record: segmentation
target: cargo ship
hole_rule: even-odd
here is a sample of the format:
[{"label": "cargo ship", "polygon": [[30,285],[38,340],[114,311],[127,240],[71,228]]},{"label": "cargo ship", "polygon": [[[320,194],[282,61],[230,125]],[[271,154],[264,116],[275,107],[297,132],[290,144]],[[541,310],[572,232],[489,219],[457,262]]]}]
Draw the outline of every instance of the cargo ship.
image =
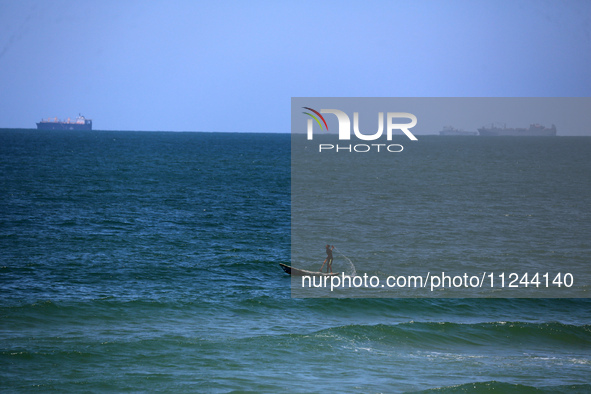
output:
[{"label": "cargo ship", "polygon": [[489,128],[484,127],[479,129],[478,130],[480,136],[556,136],[556,126],[552,124],[552,127],[548,128],[542,125],[538,124],[532,124],[527,128],[507,128],[505,125],[503,128],[497,127],[493,125]]},{"label": "cargo ship", "polygon": [[88,131],[92,130],[92,120],[88,119],[81,115],[79,115],[74,121],[69,118],[65,121],[58,120],[57,118],[53,118],[43,119],[40,122],[36,123],[38,130],[77,130]]}]

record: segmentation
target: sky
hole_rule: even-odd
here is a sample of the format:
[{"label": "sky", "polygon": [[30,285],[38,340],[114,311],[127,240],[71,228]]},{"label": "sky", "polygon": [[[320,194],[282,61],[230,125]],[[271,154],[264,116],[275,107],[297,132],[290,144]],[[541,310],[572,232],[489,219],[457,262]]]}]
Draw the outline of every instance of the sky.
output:
[{"label": "sky", "polygon": [[0,0],[0,128],[33,128],[41,118],[56,117],[63,119],[81,114],[92,119],[95,130],[266,132],[290,132],[291,97],[591,97],[591,1],[502,0],[482,1],[258,1]]}]

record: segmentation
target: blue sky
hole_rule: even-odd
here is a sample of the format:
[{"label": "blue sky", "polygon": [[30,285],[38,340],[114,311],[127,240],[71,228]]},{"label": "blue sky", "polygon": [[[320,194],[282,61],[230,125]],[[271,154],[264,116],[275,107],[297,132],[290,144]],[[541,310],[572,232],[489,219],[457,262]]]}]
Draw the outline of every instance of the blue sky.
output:
[{"label": "blue sky", "polygon": [[294,1],[90,1],[0,0],[0,127],[33,128],[42,117],[73,117],[80,113],[94,120],[94,129],[125,130],[275,132],[290,132],[290,97],[483,97],[591,97],[591,1]]}]

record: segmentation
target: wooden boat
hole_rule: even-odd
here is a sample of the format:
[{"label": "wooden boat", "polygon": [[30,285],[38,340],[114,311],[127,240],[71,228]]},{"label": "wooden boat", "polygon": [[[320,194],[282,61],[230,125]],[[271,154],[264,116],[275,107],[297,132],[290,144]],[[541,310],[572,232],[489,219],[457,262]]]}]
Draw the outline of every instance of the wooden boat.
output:
[{"label": "wooden boat", "polygon": [[285,273],[289,274],[293,276],[333,276],[340,275],[340,273],[335,272],[331,273],[327,273],[318,271],[310,271],[296,268],[285,264],[279,263],[281,267],[285,272]]}]

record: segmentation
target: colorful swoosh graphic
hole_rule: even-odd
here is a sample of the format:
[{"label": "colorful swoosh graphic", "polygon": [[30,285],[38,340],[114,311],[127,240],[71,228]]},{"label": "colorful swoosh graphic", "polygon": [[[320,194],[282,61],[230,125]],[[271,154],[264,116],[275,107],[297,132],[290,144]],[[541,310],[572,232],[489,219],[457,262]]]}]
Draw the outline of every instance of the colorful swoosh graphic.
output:
[{"label": "colorful swoosh graphic", "polygon": [[[311,108],[307,107],[301,107],[303,108],[313,112],[321,118],[323,122],[326,127],[327,132],[328,131],[328,127],[326,122],[323,116],[317,111]],[[303,112],[303,113],[308,115],[314,119],[315,119],[321,128],[322,129],[323,129],[322,125],[317,117],[312,114],[308,112]]]}]

